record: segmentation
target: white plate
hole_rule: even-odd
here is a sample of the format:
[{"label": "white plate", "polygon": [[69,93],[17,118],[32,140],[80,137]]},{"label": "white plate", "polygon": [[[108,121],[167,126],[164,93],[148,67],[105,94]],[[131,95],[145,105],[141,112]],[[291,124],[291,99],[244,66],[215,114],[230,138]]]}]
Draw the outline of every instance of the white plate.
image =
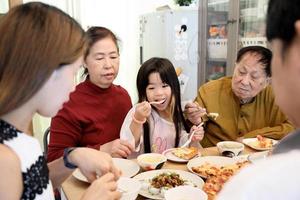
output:
[{"label": "white plate", "polygon": [[[139,172],[140,168],[138,164],[136,162],[126,159],[116,158],[112,158],[113,162],[117,168],[119,168],[122,172],[122,176],[125,177],[131,177],[135,175]],[[78,179],[85,182],[89,182],[88,181],[85,176],[81,173],[79,169],[77,169],[73,172],[73,176]]]},{"label": "white plate", "polygon": [[[166,169],[162,169],[160,170],[156,170],[144,172],[139,174],[134,177],[135,178],[141,181],[145,180],[149,180],[158,175],[167,172],[173,172],[179,174],[182,179],[186,181],[188,181],[194,184],[199,188],[202,189],[204,182],[201,178],[189,172],[184,171],[180,170]],[[151,194],[148,190],[145,190],[141,189],[139,193],[141,195],[148,198],[153,199],[159,200],[164,199],[162,195],[161,194],[155,195]]]},{"label": "white plate", "polygon": [[247,139],[243,139],[242,142],[246,145],[256,150],[264,151],[267,150],[271,150],[278,142],[277,140],[271,139],[273,142],[273,146],[269,148],[263,148],[256,145],[255,145],[258,140],[256,139],[258,138],[245,138]]},{"label": "white plate", "polygon": [[[171,161],[181,163],[186,163],[190,160],[183,159],[176,156],[171,152],[177,148],[171,148],[166,150],[162,153],[169,161]],[[195,158],[197,155],[194,157]]]},{"label": "white plate", "polygon": [[[170,200],[196,200],[194,199],[201,200],[207,200],[208,198],[207,194],[202,190],[201,189],[189,186],[178,186],[178,187],[167,190],[165,194],[165,199]],[[195,198],[196,197],[198,198]]]},{"label": "white plate", "polygon": [[232,158],[219,156],[204,156],[206,157],[201,157],[195,158],[189,161],[187,165],[187,168],[193,173],[201,177],[205,178],[207,177],[202,176],[199,174],[195,173],[192,169],[192,167],[195,167],[200,166],[206,163],[208,163],[219,167],[229,165],[234,164],[238,161],[237,160]]}]

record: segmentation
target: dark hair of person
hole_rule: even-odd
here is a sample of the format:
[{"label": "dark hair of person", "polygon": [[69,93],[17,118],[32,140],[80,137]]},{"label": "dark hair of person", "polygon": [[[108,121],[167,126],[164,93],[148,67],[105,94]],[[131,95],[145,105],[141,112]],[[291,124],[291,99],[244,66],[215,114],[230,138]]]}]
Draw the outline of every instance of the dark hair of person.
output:
[{"label": "dark hair of person", "polygon": [[[90,27],[86,32],[88,43],[87,48],[84,54],[84,59],[86,59],[90,52],[90,50],[94,44],[100,40],[107,38],[111,38],[112,40],[115,44],[117,48],[118,53],[119,53],[119,49],[118,42],[120,41],[114,33],[110,30],[104,27],[92,26],[94,27]],[[88,70],[86,67],[82,75],[84,76],[88,75]]]},{"label": "dark hair of person", "polygon": [[[177,75],[176,74],[175,69],[172,63],[168,59],[155,57],[148,60],[142,64],[139,70],[137,77],[137,83],[136,81],[138,91],[139,101],[140,102],[147,100],[146,89],[149,83],[149,78],[150,74],[154,73],[158,73],[163,83],[165,83],[169,85],[171,89],[172,95],[171,106],[174,105],[171,112],[173,116],[172,117],[175,126],[176,134],[175,143],[175,147],[178,147],[179,144],[180,134],[182,127],[188,132],[188,127],[185,121],[182,110],[181,106],[180,87]],[[148,122],[143,124],[144,136],[144,151],[147,153],[151,152],[149,126]]]},{"label": "dark hair of person", "polygon": [[0,24],[0,92],[0,116],[9,112],[19,107],[28,101],[45,83],[50,77],[53,72],[63,66],[74,62],[83,54],[86,44],[85,32],[77,22],[67,14],[55,7],[37,2],[31,2],[14,7],[1,19]]},{"label": "dark hair of person", "polygon": [[236,62],[239,63],[245,54],[246,55],[247,53],[251,53],[258,54],[260,57],[259,61],[264,67],[265,72],[267,76],[267,77],[271,77],[271,66],[272,52],[268,49],[264,47],[260,46],[250,46],[242,48],[238,51],[237,56]]},{"label": "dark hair of person", "polygon": [[300,4],[299,0],[270,0],[268,4],[268,7],[266,19],[267,23],[266,28],[266,34],[268,41],[272,41],[274,39],[280,39],[283,43],[283,53],[285,50],[291,43],[294,38],[296,33],[295,28],[295,22],[300,19]]}]

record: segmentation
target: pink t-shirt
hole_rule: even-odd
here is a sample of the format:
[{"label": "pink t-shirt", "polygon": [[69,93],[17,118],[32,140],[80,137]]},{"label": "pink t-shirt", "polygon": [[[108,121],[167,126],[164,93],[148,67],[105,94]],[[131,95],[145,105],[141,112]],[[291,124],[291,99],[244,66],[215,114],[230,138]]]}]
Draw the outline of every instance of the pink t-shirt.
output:
[{"label": "pink t-shirt", "polygon": [[[156,153],[161,153],[167,149],[175,147],[175,141],[176,133],[174,123],[170,122],[159,116],[159,115],[153,108],[150,116],[148,119],[150,130],[150,138],[151,152]],[[132,121],[132,115],[135,110],[135,105],[128,113],[125,119],[121,128],[120,137],[122,140],[126,140],[134,146],[135,144],[135,140],[133,135],[130,129],[130,125]],[[142,132],[139,145],[136,146],[136,152],[129,157],[135,157],[140,154],[144,153],[144,149],[143,140],[144,142],[143,133],[143,129]],[[188,134],[185,130],[181,130],[179,146],[185,143],[188,139]]]}]

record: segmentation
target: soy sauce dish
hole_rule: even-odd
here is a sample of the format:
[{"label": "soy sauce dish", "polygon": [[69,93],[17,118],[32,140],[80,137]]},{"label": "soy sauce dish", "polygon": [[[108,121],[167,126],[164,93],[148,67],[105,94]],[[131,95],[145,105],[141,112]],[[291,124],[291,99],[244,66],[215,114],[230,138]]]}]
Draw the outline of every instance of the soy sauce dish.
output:
[{"label": "soy sauce dish", "polygon": [[231,157],[238,156],[244,149],[244,144],[238,142],[232,141],[223,141],[218,143],[217,142],[217,147],[220,154],[227,157]]}]

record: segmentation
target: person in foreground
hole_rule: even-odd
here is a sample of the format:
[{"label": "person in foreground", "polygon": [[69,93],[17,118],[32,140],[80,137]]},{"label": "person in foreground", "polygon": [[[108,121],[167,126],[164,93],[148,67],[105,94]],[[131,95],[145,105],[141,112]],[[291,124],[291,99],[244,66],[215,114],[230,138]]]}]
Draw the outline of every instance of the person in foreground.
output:
[{"label": "person in foreground", "polygon": [[86,43],[85,34],[79,24],[69,16],[53,6],[35,2],[24,4],[13,8],[0,20],[0,141],[0,199],[14,200],[21,199],[54,199],[53,188],[57,188],[72,172],[77,165],[82,172],[92,183],[81,199],[118,199],[121,195],[116,190],[117,186],[116,181],[120,175],[120,171],[113,166],[111,157],[105,153],[88,148],[65,149],[64,158],[60,158],[47,165],[38,141],[27,133],[33,116],[36,112],[47,117],[54,116],[68,98],[69,94],[74,88],[73,82],[75,74],[83,62],[82,55]]},{"label": "person in foreground", "polygon": [[[300,5],[298,0],[270,0],[267,15],[267,39],[270,41],[274,55],[272,62],[272,75],[273,73],[272,83],[275,95],[275,101],[296,127],[300,129],[300,56]],[[218,199],[223,200],[227,199],[234,200],[248,200],[252,199],[267,200],[271,199],[280,200],[300,200],[299,184],[300,180],[300,133],[298,129],[297,131],[286,136],[275,148],[272,155],[265,160],[254,164],[243,170],[229,181],[220,194]]]},{"label": "person in foreground", "polygon": [[213,81],[207,83],[200,87],[197,98],[194,103],[188,103],[185,108],[185,112],[189,121],[197,125],[202,121],[202,116],[207,113],[217,113],[220,115],[215,119],[210,119],[204,124],[205,136],[201,143],[203,147],[215,146],[218,142],[229,140],[233,141],[253,137],[260,135],[276,139],[280,139],[294,129],[286,117],[275,103],[272,89],[269,85],[271,74],[270,65],[272,54],[270,50],[260,46],[249,46],[241,49],[238,51],[234,72],[232,77],[226,77]]},{"label": "person in foreground", "polygon": [[[168,60],[164,58],[156,58],[154,57],[143,63],[137,75],[137,84],[139,99],[138,103],[128,113],[123,123],[120,135],[121,139],[128,141],[132,146],[136,147],[135,151],[137,151],[130,156],[133,156],[144,152],[148,153],[150,152],[161,153],[167,149],[177,147],[183,144],[188,138],[189,134],[186,133],[189,131],[184,119],[183,113],[181,107],[180,91],[179,82],[173,64]],[[202,125],[199,127],[193,126],[190,131],[195,131],[192,144],[197,147],[204,134]]]},{"label": "person in foreground", "polygon": [[86,80],[78,85],[73,93],[71,93],[69,101],[65,103],[63,107],[54,118],[52,118],[50,130],[50,139],[47,160],[51,161],[62,156],[63,152],[66,147],[80,146],[93,148],[108,153],[114,157],[127,157],[133,151],[133,147],[125,141],[119,139],[121,127],[126,115],[132,106],[130,98],[126,90],[120,86],[113,83],[118,73],[120,60],[118,42],[117,37],[108,29],[104,27],[92,27],[87,30],[88,46],[84,54],[85,70]]}]

